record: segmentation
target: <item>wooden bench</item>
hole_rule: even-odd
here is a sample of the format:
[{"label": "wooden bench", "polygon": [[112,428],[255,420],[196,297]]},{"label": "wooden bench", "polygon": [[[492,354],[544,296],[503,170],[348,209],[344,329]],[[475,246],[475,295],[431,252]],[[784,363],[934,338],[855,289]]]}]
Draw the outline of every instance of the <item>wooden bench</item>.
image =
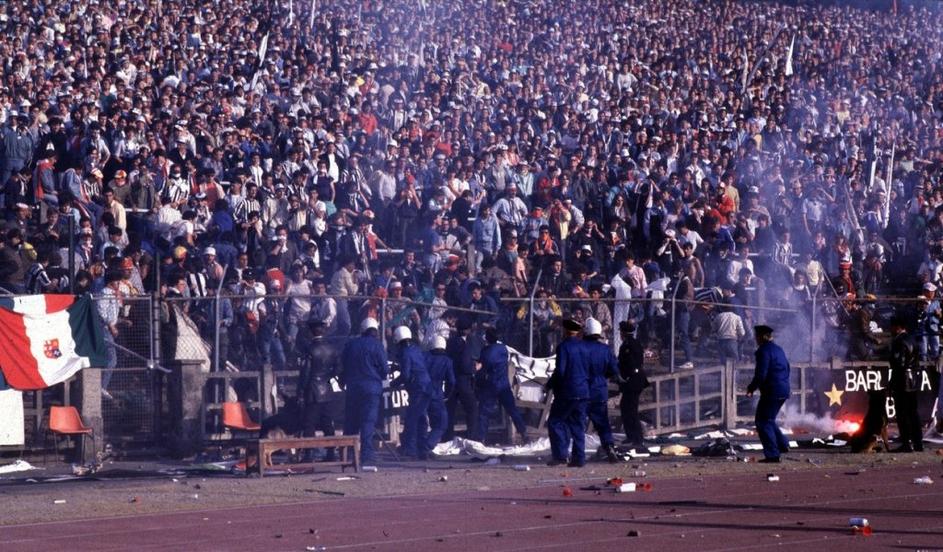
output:
[{"label": "wooden bench", "polygon": [[[276,450],[295,449],[328,448],[339,448],[339,460],[330,462],[313,462],[293,464],[278,464],[278,468],[337,466],[341,466],[343,471],[349,466],[353,467],[356,473],[360,471],[360,437],[355,435],[350,436],[296,437],[277,439],[255,439],[247,442],[247,475],[254,470],[262,477],[265,469],[264,459]],[[348,454],[349,449],[352,449],[352,459]],[[253,466],[252,462],[253,458],[255,462]]]}]

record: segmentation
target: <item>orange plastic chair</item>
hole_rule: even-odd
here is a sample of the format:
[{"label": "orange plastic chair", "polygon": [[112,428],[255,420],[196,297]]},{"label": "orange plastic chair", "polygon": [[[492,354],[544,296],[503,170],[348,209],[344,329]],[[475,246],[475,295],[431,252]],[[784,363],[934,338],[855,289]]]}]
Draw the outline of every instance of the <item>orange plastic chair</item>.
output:
[{"label": "orange plastic chair", "polygon": [[[85,437],[93,437],[93,428],[86,426],[83,421],[77,409],[73,406],[51,406],[49,412],[48,431],[53,434],[57,458],[59,454],[59,436],[81,436],[82,454],[84,461],[85,449]],[[46,459],[44,454],[44,464]]]},{"label": "orange plastic chair", "polygon": [[260,431],[262,426],[251,419],[244,403],[240,402],[225,402],[223,405],[223,425],[231,430],[254,431]]}]

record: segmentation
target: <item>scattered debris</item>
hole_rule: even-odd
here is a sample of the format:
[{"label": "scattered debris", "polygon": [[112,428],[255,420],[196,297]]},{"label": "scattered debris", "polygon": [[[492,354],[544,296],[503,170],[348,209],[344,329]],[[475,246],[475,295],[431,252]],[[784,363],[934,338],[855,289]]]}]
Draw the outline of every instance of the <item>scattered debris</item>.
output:
[{"label": "scattered debris", "polygon": [[630,493],[636,491],[636,483],[621,483],[616,489],[616,493]]},{"label": "scattered debris", "polygon": [[869,526],[870,524],[868,519],[859,517],[854,517],[849,519],[849,526],[854,527],[862,527]]},{"label": "scattered debris", "polygon": [[567,486],[566,485],[563,489],[562,493],[564,497],[572,497],[573,493],[571,488]]},{"label": "scattered debris", "polygon": [[361,469],[362,472],[369,472],[374,473],[378,472],[378,468],[375,466],[362,466]]},{"label": "scattered debris", "polygon": [[774,474],[768,474],[766,479],[770,482],[779,482],[780,480],[779,476]]},{"label": "scattered debris", "polygon": [[852,526],[852,534],[860,536],[869,537],[873,535],[873,529],[869,526],[865,526],[861,527],[857,526]]},{"label": "scattered debris", "polygon": [[56,499],[52,502],[55,504],[66,504],[67,501],[64,499]]},{"label": "scattered debris", "polygon": [[627,535],[625,536],[630,537],[638,537],[640,536],[640,532],[637,530],[633,530],[635,529],[628,531]]},{"label": "scattered debris", "polygon": [[914,484],[921,485],[930,485],[934,483],[934,482],[928,475],[919,478],[915,478],[913,481]]},{"label": "scattered debris", "polygon": [[131,497],[128,502],[131,503],[137,503],[141,500],[137,497]]},{"label": "scattered debris", "polygon": [[359,479],[358,477],[354,476],[341,476],[336,478],[336,481],[350,481]]},{"label": "scattered debris", "polygon": [[531,466],[522,464],[518,464],[520,465],[514,465],[513,468],[516,471],[522,471],[526,472],[531,470]]},{"label": "scattered debris", "polygon": [[692,453],[688,447],[678,444],[673,444],[661,448],[661,454],[664,456],[688,456]]},{"label": "scattered debris", "polygon": [[312,492],[326,495],[335,496],[345,496],[345,492],[334,491],[319,489],[306,489],[306,492]]},{"label": "scattered debris", "polygon": [[199,499],[199,494],[197,493],[195,493],[191,495],[192,500],[193,499]]},{"label": "scattered debris", "polygon": [[448,477],[445,475],[441,476],[440,476],[438,480],[440,482],[446,482],[448,481]]},{"label": "scattered debris", "polygon": [[44,469],[33,466],[28,462],[24,460],[19,459],[11,464],[0,466],[0,474],[12,473],[31,470]]}]

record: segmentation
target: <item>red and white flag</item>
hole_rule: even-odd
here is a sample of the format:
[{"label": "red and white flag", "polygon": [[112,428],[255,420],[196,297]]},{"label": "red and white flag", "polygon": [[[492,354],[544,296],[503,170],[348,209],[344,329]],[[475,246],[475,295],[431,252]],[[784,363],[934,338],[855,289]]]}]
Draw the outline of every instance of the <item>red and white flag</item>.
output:
[{"label": "red and white flag", "polygon": [[107,357],[103,336],[103,327],[89,295],[80,296],[49,294],[0,298],[0,367],[9,387],[21,390],[41,389],[66,381],[78,371],[91,366],[104,366]]}]

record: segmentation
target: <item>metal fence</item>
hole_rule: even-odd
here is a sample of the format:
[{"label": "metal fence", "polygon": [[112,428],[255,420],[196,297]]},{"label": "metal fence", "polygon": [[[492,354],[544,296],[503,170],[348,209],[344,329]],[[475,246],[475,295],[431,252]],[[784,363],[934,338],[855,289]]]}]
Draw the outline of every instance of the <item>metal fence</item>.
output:
[{"label": "metal fence", "polygon": [[[876,367],[887,321],[893,312],[909,312],[916,323],[927,301],[915,298],[885,298],[874,301],[816,298],[796,308],[727,303],[720,299],[683,301],[666,288],[660,296],[617,299],[502,297],[495,301],[493,311],[479,307],[446,307],[473,320],[497,326],[505,342],[532,357],[549,356],[560,338],[559,322],[566,317],[586,317],[604,305],[611,315],[605,338],[617,349],[619,342],[618,321],[626,316],[640,316],[639,333],[646,346],[646,366],[652,386],[641,395],[641,417],[656,434],[730,425],[751,420],[753,401],[742,395],[753,369],[746,362],[753,350],[750,322],[765,322],[777,328],[777,341],[785,347],[794,367],[794,403],[799,412],[821,411],[822,383],[864,356]],[[377,317],[388,346],[395,325],[410,325],[421,343],[442,327],[432,323],[447,309],[426,296],[411,299],[393,296],[323,297],[294,297],[282,295],[239,295],[225,292],[204,297],[170,298],[140,297],[124,299],[116,344],[115,368],[99,368],[105,389],[100,408],[104,441],[117,449],[159,447],[169,434],[166,367],[177,361],[197,362],[206,376],[201,432],[209,442],[227,438],[220,415],[223,402],[236,400],[248,403],[256,420],[273,412],[293,396],[297,373],[297,333],[307,318],[305,311],[334,313],[330,329],[339,348],[347,338],[341,328],[356,328],[365,316]],[[27,449],[43,448],[44,416],[49,404],[76,404],[76,380],[43,391],[25,394]],[[744,319],[746,334],[738,341],[738,358],[724,357],[711,327],[716,312],[731,309]],[[543,401],[521,400],[530,426],[540,429],[546,423],[546,396]],[[388,394],[389,421],[381,433],[394,442],[400,425],[395,412],[403,402]],[[682,322],[688,324],[694,369],[683,369]],[[872,332],[855,331],[852,321],[873,320]],[[918,334],[918,339],[928,342],[928,355],[932,356],[935,336]],[[616,397],[610,405],[614,423],[619,424]],[[509,432],[511,427],[502,416],[497,427]],[[339,322],[342,307],[347,313],[344,323]],[[869,315],[856,315],[863,304]],[[685,308],[689,317],[678,316]]]}]

